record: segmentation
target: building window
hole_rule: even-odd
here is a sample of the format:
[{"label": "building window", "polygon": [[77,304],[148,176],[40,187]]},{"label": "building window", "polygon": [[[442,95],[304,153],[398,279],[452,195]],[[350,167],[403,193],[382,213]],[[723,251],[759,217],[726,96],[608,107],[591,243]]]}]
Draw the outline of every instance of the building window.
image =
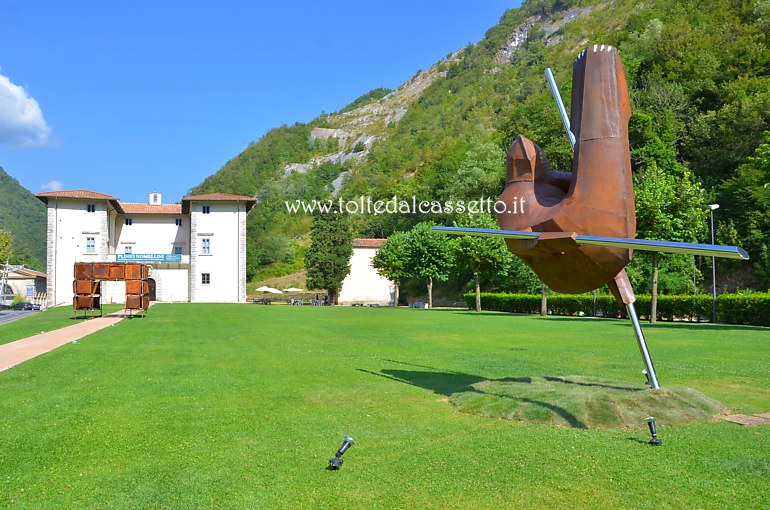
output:
[{"label": "building window", "polygon": [[159,199],[159,198],[158,194],[153,194],[152,196],[152,200],[154,204],[157,204]]},{"label": "building window", "polygon": [[129,226],[132,225],[133,221],[132,218],[125,218],[125,225]]},{"label": "building window", "polygon": [[176,218],[175,221],[176,226],[181,227],[182,225],[182,219],[180,218]]},{"label": "building window", "polygon": [[26,285],[26,297],[29,298],[33,298],[34,296],[34,285]]},{"label": "building window", "polygon": [[212,241],[208,238],[203,238],[202,240],[201,253],[207,255],[211,253],[211,248],[210,241]]},{"label": "building window", "polygon": [[180,255],[183,253],[183,249],[182,246],[174,246],[173,253],[176,254]]},{"label": "building window", "polygon": [[133,252],[132,248],[134,248],[130,245],[126,245],[128,246],[125,246],[124,251],[125,254],[132,254]]},{"label": "building window", "polygon": [[202,206],[202,213],[205,214],[210,214],[210,206]]},{"label": "building window", "polygon": [[86,253],[95,253],[95,237],[86,237]]},{"label": "building window", "polygon": [[87,212],[91,213],[96,211],[96,208],[95,204],[87,204]]},{"label": "building window", "polygon": [[211,283],[210,280],[210,273],[202,273],[201,276],[201,283],[205,285],[207,285]]}]

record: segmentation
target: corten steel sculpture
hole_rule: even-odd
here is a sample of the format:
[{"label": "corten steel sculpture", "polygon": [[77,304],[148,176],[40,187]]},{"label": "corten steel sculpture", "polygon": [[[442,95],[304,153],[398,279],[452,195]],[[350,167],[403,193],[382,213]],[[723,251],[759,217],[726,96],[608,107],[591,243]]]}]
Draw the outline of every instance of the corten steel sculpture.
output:
[{"label": "corten steel sculpture", "polygon": [[640,240],[635,239],[636,221],[628,137],[630,107],[625,77],[618,53],[612,46],[595,45],[583,51],[573,63],[572,109],[570,123],[549,68],[546,73],[574,150],[572,173],[560,172],[552,168],[543,152],[535,143],[520,135],[512,143],[506,157],[506,183],[500,199],[512,212],[514,203],[525,204],[525,212],[498,214],[498,221],[503,230],[433,227],[438,230],[454,234],[490,235],[504,237],[510,251],[519,257],[552,289],[564,293],[583,293],[607,285],[618,301],[626,307],[634,328],[650,385],[658,390],[659,384],[634,307],[635,296],[624,267],[630,262],[633,249],[748,259],[746,252],[736,247]]},{"label": "corten steel sculpture", "polygon": [[146,312],[150,305],[149,276],[149,265],[133,262],[76,262],[74,266],[73,295],[73,308],[76,315],[78,310],[94,311],[99,310],[101,317],[101,281],[125,281],[126,287],[125,307],[131,317],[133,310],[141,310]]}]

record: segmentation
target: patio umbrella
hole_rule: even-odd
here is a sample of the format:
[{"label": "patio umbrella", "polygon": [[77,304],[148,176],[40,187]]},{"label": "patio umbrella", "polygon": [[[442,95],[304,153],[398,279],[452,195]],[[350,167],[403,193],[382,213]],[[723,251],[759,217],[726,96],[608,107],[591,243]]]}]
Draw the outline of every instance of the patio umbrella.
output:
[{"label": "patio umbrella", "polygon": [[257,292],[269,292],[269,291],[271,288],[267,286],[262,286],[254,290]]},{"label": "patio umbrella", "polygon": [[266,292],[276,294],[282,294],[283,292],[277,289],[270,287],[266,287],[268,288],[264,291]]},{"label": "patio umbrella", "polygon": [[298,292],[304,290],[299,288],[293,287],[289,287],[291,288],[284,289],[284,292]]}]

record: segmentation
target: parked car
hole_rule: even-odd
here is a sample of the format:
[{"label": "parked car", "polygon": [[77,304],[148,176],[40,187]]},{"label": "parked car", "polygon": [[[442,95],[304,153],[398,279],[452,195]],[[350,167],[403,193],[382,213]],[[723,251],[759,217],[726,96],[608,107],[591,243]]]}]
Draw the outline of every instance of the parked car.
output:
[{"label": "parked car", "polygon": [[20,302],[13,305],[13,309],[16,310],[40,310],[40,306],[39,304],[35,304],[28,302]]}]

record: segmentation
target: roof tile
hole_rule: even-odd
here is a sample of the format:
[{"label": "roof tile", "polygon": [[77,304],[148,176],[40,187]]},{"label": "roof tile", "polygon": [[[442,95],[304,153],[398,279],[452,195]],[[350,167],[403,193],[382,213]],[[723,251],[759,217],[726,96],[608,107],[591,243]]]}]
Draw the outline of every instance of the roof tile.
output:
[{"label": "roof tile", "polygon": [[173,214],[177,215],[182,213],[182,208],[181,204],[163,204],[157,205],[142,203],[130,203],[122,202],[121,205],[125,214]]},{"label": "roof tile", "polygon": [[385,239],[379,238],[358,238],[353,240],[353,248],[380,248],[385,241]]},{"label": "roof tile", "polygon": [[253,202],[257,200],[253,197],[241,195],[222,193],[208,193],[206,194],[192,195],[184,197],[182,201],[240,201]]},{"label": "roof tile", "polygon": [[103,200],[110,200],[117,201],[119,198],[101,193],[84,190],[61,190],[59,191],[42,192],[35,195],[37,197],[42,199],[53,198],[79,198]]}]

